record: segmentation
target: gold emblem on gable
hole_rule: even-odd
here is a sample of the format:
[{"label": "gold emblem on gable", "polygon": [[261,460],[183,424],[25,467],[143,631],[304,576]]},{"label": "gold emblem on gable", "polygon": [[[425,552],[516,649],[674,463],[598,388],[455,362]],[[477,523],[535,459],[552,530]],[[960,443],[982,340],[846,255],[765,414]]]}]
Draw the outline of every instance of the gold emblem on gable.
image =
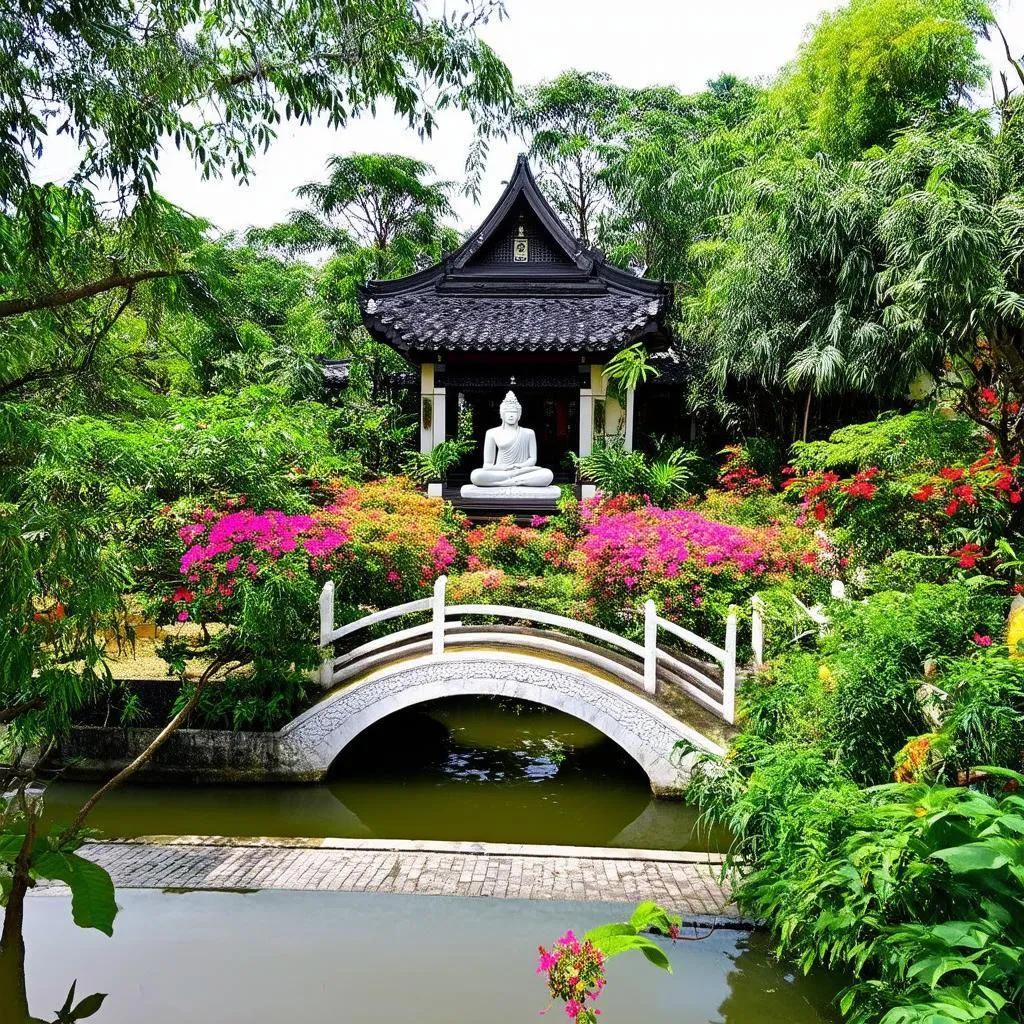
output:
[{"label": "gold emblem on gable", "polygon": [[520,224],[516,235],[513,241],[513,262],[528,262],[528,239],[525,234],[524,227]]}]

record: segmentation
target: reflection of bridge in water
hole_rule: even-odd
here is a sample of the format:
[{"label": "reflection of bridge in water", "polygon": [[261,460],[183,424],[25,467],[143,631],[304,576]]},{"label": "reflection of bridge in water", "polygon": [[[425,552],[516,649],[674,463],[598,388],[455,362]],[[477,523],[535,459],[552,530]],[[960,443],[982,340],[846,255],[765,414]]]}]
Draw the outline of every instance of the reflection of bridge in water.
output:
[{"label": "reflection of bridge in water", "polygon": [[[733,719],[736,677],[736,615],[729,615],[723,648],[657,615],[653,602],[645,605],[643,645],[585,622],[540,611],[496,605],[446,605],[444,577],[438,579],[431,597],[388,608],[335,628],[333,584],[326,584],[320,598],[321,646],[329,651],[321,670],[321,682],[328,695],[282,729],[277,737],[279,757],[298,775],[322,777],[342,749],[369,726],[392,713],[431,700],[459,695],[501,696],[548,706],[586,721],[614,741],[643,768],[655,793],[676,793],[685,785],[695,754],[680,755],[675,746],[682,740],[697,750],[721,753]],[[426,616],[430,619],[372,639],[336,655],[332,645],[395,619]],[[685,653],[680,644],[699,650],[710,662]]]}]

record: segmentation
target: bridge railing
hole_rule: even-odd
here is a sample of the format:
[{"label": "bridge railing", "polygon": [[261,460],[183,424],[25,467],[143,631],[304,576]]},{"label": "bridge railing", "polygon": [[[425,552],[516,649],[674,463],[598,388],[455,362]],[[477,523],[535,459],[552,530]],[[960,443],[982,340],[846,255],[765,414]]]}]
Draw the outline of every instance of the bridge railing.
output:
[{"label": "bridge railing", "polygon": [[[326,583],[320,595],[320,648],[330,648],[334,642],[383,622],[417,613],[430,613],[430,621],[367,642],[336,658],[330,651],[321,666],[320,679],[325,688],[336,681],[336,672],[403,642],[429,639],[431,656],[442,657],[454,641],[453,629],[461,630],[460,643],[489,639],[483,634],[465,633],[461,616],[481,616],[537,623],[542,626],[577,634],[622,652],[642,664],[642,674],[634,672],[595,651],[582,652],[558,641],[556,633],[544,641],[534,640],[532,645],[562,653],[585,654],[585,659],[628,680],[652,695],[656,692],[659,673],[679,686],[696,702],[731,724],[735,717],[737,613],[731,609],[726,625],[725,647],[721,647],[658,615],[653,600],[644,605],[644,641],[642,645],[591,623],[539,610],[492,604],[447,604],[445,575],[436,580],[432,596],[378,611],[339,627],[334,627],[334,583]],[[700,667],[659,645],[659,633],[668,633],[677,647],[680,641],[712,657],[721,667],[721,680],[716,680]]]}]

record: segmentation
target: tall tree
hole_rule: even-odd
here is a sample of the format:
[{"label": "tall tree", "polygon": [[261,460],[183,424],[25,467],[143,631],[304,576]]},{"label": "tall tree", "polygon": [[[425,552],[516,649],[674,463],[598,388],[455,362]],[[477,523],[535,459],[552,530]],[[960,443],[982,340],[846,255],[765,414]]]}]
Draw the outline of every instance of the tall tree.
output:
[{"label": "tall tree", "polygon": [[598,215],[608,195],[599,174],[605,165],[601,154],[602,133],[616,114],[622,90],[611,83],[609,76],[601,73],[570,70],[549,81],[524,91],[513,111],[512,127],[528,141],[530,156],[539,161],[541,185],[557,210],[567,219],[583,242],[589,242]]},{"label": "tall tree", "polygon": [[331,248],[337,252],[359,247],[385,253],[401,239],[427,248],[441,236],[444,219],[452,214],[450,197],[454,187],[450,182],[425,180],[434,173],[432,166],[420,160],[396,154],[353,154],[333,156],[327,161],[327,180],[305,184],[296,188],[296,194],[308,203],[307,208],[293,213],[286,224],[251,233],[287,250],[297,252]]},{"label": "tall tree", "polygon": [[146,267],[125,276],[111,263],[106,273],[69,281],[54,279],[47,249],[45,200],[32,185],[32,169],[52,132],[68,135],[80,148],[81,160],[67,187],[78,197],[113,189],[123,207],[153,194],[159,149],[169,141],[188,152],[205,176],[228,173],[242,182],[249,178],[253,154],[270,146],[282,117],[306,121],[323,114],[335,128],[386,100],[423,135],[433,131],[436,109],[455,106],[465,109],[486,129],[484,112],[511,99],[508,69],[474,33],[476,25],[502,10],[499,0],[471,0],[438,18],[429,15],[422,0],[351,0],[275,5],[236,0],[213,4],[202,0],[182,4],[91,0],[67,10],[31,1],[17,18],[6,19],[0,32],[0,103],[11,113],[0,149],[0,201],[5,211],[27,218],[34,230],[23,258],[22,278],[0,282],[9,297],[0,303],[0,318],[74,302],[83,291],[123,289],[164,267]]},{"label": "tall tree", "polygon": [[619,114],[607,128],[602,152],[607,164],[603,176],[612,197],[611,209],[601,222],[600,241],[616,262],[640,264],[653,276],[686,283],[694,265],[687,258],[687,248],[697,237],[712,230],[707,220],[718,212],[716,189],[732,168],[753,158],[753,146],[738,131],[753,113],[761,91],[732,75],[723,75],[709,82],[706,91],[686,96],[670,88],[653,88],[622,95]]},{"label": "tall tree", "polygon": [[[36,877],[63,878],[91,870],[72,859],[84,814],[56,842],[38,834],[35,810],[24,794],[33,775],[18,751],[35,742],[45,752],[67,726],[76,708],[109,684],[101,632],[121,628],[133,569],[110,500],[152,479],[145,446],[116,444],[98,421],[90,431],[67,431],[68,413],[85,409],[102,414],[152,401],[150,364],[159,361],[162,319],[179,314],[203,287],[222,288],[225,260],[207,242],[202,224],[163,201],[155,192],[159,151],[170,142],[188,152],[202,173],[249,180],[252,157],[271,143],[282,119],[324,116],[335,128],[384,101],[424,135],[433,131],[437,109],[461,107],[486,131],[485,113],[512,100],[509,71],[474,32],[482,21],[503,11],[498,0],[468,0],[435,17],[424,0],[316,0],[284,5],[241,0],[89,0],[68,6],[27,0],[13,16],[0,19],[0,104],[5,112],[0,152],[0,558],[5,568],[0,605],[0,723],[6,726],[0,791],[17,793],[0,811],[0,899],[6,906],[0,945],[0,1007],[10,1020],[27,1020],[22,923],[25,895]],[[78,148],[79,164],[65,183],[39,185],[32,176],[54,134],[68,136]],[[254,339],[272,325],[251,320],[259,304],[240,301],[231,323]],[[98,450],[97,464],[82,459],[85,442]],[[112,891],[107,878],[103,914],[111,917]]]},{"label": "tall tree", "polygon": [[987,82],[987,67],[977,47],[977,35],[985,33],[993,18],[989,5],[982,0],[855,0],[824,16],[811,29],[794,63],[782,76],[777,89],[778,105],[795,112],[810,129],[809,143],[848,159],[873,145],[890,143],[894,133],[932,115],[949,114],[968,100],[971,92]]}]

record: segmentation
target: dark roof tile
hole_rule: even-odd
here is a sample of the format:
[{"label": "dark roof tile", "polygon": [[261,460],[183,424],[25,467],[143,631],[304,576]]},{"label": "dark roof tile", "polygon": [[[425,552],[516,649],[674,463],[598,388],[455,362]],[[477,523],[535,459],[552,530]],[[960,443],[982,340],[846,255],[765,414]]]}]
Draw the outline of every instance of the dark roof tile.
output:
[{"label": "dark roof tile", "polygon": [[[525,158],[521,157],[504,195],[472,239],[437,266],[399,280],[370,282],[360,289],[359,300],[365,323],[372,335],[402,351],[605,352],[623,347],[640,337],[654,337],[665,343],[670,337],[665,321],[673,297],[670,285],[636,278],[606,263],[600,251],[581,248],[538,189]],[[545,258],[537,264],[500,265],[488,256],[495,240],[527,221],[534,240],[544,244],[530,251]]]}]

